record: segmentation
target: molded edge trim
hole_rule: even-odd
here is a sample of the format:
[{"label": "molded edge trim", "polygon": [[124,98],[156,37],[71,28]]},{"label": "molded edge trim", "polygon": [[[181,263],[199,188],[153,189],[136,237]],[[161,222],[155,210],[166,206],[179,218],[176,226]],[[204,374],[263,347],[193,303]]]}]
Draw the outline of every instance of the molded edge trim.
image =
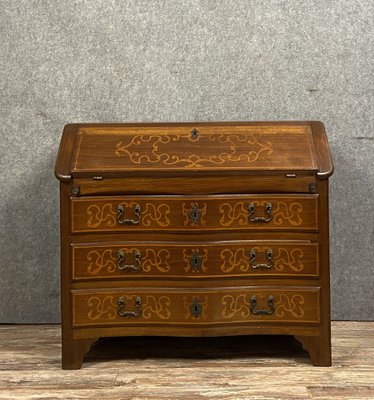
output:
[{"label": "molded edge trim", "polygon": [[313,134],[313,138],[315,146],[318,168],[317,177],[320,179],[327,179],[332,175],[334,171],[334,167],[330,150],[325,128],[323,123],[319,121],[311,121],[310,124]]},{"label": "molded edge trim", "polygon": [[70,182],[72,178],[71,171],[71,162],[72,162],[74,146],[79,124],[67,124],[64,128],[62,135],[58,152],[54,171],[56,178],[63,182]]}]

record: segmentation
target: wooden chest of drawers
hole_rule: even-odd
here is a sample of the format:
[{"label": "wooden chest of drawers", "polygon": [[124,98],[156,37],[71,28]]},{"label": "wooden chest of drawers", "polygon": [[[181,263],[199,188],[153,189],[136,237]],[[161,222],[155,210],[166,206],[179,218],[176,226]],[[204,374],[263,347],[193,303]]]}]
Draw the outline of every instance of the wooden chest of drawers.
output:
[{"label": "wooden chest of drawers", "polygon": [[64,129],[55,170],[60,183],[61,207],[62,366],[66,369],[80,368],[84,355],[99,337],[136,335],[205,336],[265,334],[293,334],[309,352],[314,365],[331,366],[329,271],[328,180],[333,168],[324,128],[320,122],[292,122],[226,123],[132,124],[69,124]]}]

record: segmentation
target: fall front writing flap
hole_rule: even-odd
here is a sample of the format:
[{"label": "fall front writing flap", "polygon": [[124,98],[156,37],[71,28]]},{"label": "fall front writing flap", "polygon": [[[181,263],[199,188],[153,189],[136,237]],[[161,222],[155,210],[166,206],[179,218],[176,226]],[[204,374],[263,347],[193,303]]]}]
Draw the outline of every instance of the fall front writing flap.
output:
[{"label": "fall front writing flap", "polygon": [[319,144],[315,137],[311,123],[191,123],[186,124],[90,124],[76,125],[74,141],[70,163],[70,173],[77,177],[97,174],[113,176],[131,173],[171,172],[187,174],[196,172],[243,171],[251,172],[262,171],[320,171],[316,148]]}]

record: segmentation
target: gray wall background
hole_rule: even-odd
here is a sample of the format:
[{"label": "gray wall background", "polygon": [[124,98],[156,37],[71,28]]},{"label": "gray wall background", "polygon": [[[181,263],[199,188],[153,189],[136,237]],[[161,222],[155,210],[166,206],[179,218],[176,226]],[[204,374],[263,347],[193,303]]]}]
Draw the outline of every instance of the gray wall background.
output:
[{"label": "gray wall background", "polygon": [[63,125],[69,122],[106,121],[161,121],[317,119],[325,122],[337,170],[331,181],[331,237],[332,307],[334,319],[373,319],[374,255],[374,173],[373,169],[374,139],[373,65],[374,43],[374,4],[372,0],[217,0],[125,0],[0,0],[0,157],[0,323],[59,322],[59,226],[58,183],[53,174],[54,162]]}]

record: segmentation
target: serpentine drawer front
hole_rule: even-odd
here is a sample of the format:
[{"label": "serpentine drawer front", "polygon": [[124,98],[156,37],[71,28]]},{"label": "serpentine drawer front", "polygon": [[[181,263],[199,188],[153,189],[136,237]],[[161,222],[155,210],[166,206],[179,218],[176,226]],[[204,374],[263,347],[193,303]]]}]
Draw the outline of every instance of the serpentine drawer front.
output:
[{"label": "serpentine drawer front", "polygon": [[269,288],[243,287],[235,290],[224,288],[196,291],[169,289],[154,289],[150,290],[140,289],[122,289],[95,291],[73,291],[73,323],[74,327],[83,326],[110,325],[126,325],[179,324],[195,325],[216,323],[225,324],[239,323],[278,322],[319,323],[319,288],[291,288],[283,287]]},{"label": "serpentine drawer front", "polygon": [[72,250],[73,280],[96,280],[106,278],[126,279],[130,277],[143,279],[156,278],[208,278],[247,277],[254,276],[275,278],[280,277],[319,278],[319,268],[318,243],[314,243],[302,241],[262,241],[218,242],[212,243],[170,242],[166,241],[162,243],[126,242],[119,244],[98,244],[73,245]]},{"label": "serpentine drawer front", "polygon": [[332,175],[333,167],[323,123],[307,122],[258,122],[123,124],[69,124],[64,129],[54,173],[60,181],[61,213],[61,277],[62,365],[64,369],[80,369],[84,357],[91,345],[101,337],[137,335],[200,336],[275,334],[294,335],[308,352],[314,365],[331,366],[329,265],[328,178]]},{"label": "serpentine drawer front", "polygon": [[76,233],[87,232],[98,232],[146,230],[174,231],[188,230],[317,230],[318,226],[317,214],[318,195],[258,195],[244,196],[237,196],[175,197],[171,196],[125,197],[82,198],[78,199],[72,199],[72,232]]}]

